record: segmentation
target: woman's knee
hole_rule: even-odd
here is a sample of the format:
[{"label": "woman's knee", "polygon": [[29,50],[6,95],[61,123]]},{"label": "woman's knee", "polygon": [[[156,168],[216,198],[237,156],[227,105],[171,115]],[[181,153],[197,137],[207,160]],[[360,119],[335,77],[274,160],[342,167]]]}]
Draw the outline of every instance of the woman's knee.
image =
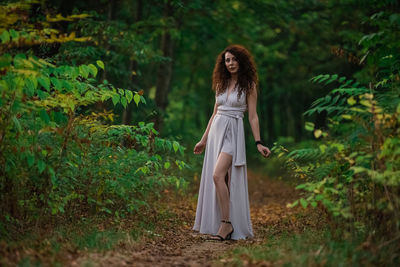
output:
[{"label": "woman's knee", "polygon": [[216,172],[213,175],[213,180],[215,184],[217,184],[224,183],[225,177],[225,176],[220,174]]}]

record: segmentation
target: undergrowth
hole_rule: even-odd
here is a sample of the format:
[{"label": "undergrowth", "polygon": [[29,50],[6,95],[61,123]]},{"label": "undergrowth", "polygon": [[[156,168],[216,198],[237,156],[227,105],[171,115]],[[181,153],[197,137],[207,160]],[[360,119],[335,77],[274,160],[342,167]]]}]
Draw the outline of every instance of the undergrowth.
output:
[{"label": "undergrowth", "polygon": [[235,266],[253,265],[270,266],[372,266],[399,266],[400,262],[400,258],[394,253],[394,248],[389,246],[381,249],[375,247],[369,242],[365,241],[365,236],[359,235],[352,238],[354,239],[335,239],[329,229],[307,229],[302,233],[299,234],[286,232],[271,236],[267,239],[265,243],[255,246],[245,246],[237,247],[222,258],[218,262]]}]

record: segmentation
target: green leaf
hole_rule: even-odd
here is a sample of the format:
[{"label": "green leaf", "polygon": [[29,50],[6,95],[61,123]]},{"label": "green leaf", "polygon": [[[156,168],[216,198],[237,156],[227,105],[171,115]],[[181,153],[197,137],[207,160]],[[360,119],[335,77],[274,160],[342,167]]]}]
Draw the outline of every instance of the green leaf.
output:
[{"label": "green leaf", "polygon": [[45,123],[45,124],[49,124],[50,120],[49,116],[46,111],[45,109],[41,109],[39,113],[40,117]]},{"label": "green leaf", "polygon": [[127,106],[127,99],[126,98],[122,96],[121,99],[121,103],[125,109]]},{"label": "green leaf", "polygon": [[86,79],[87,79],[89,74],[89,70],[87,66],[85,65],[80,65],[79,68],[79,72],[82,77]]},{"label": "green leaf", "polygon": [[35,161],[35,157],[34,154],[29,153],[26,157],[27,158],[28,166],[28,167],[32,167]]},{"label": "green leaf", "polygon": [[104,64],[101,60],[97,60],[96,62],[99,67],[104,70]]},{"label": "green leaf", "polygon": [[300,199],[300,204],[301,204],[303,208],[307,208],[308,204],[308,202],[303,198]]},{"label": "green leaf", "polygon": [[313,131],[315,127],[314,123],[310,122],[305,122],[305,129],[308,131]]},{"label": "green leaf", "polygon": [[336,74],[332,75],[331,78],[324,84],[326,85],[334,81],[338,78],[338,75]]},{"label": "green leaf", "polygon": [[71,84],[71,82],[67,80],[63,80],[63,86],[66,90],[67,91],[69,92],[73,90],[74,86],[72,82]]},{"label": "green leaf", "polygon": [[321,79],[319,79],[318,83],[321,83],[329,78],[331,76],[328,74],[324,75],[323,75]]},{"label": "green leaf", "polygon": [[182,156],[184,155],[184,150],[186,149],[182,146],[179,146],[179,151]]},{"label": "green leaf", "polygon": [[54,77],[52,77],[50,78],[52,85],[53,83],[54,88],[58,91],[62,91],[62,84],[60,80]]},{"label": "green leaf", "polygon": [[179,144],[177,141],[173,141],[173,146],[174,152],[178,152],[176,151],[178,150],[180,145]]},{"label": "green leaf", "polygon": [[172,145],[171,141],[167,140],[165,141],[165,145],[166,145],[168,150],[171,150],[172,149]]},{"label": "green leaf", "polygon": [[18,132],[22,132],[22,128],[20,123],[18,119],[14,116],[13,115],[12,119],[18,131]]},{"label": "green leaf", "polygon": [[303,189],[308,185],[306,184],[300,184],[296,186],[295,189]]},{"label": "green leaf", "polygon": [[145,104],[146,104],[146,101],[144,97],[142,96],[140,96],[141,102]]},{"label": "green leaf", "polygon": [[58,211],[56,207],[52,207],[51,215],[52,214],[53,215],[57,214]]},{"label": "green leaf", "polygon": [[0,36],[2,43],[5,43],[10,41],[10,36],[8,31],[6,30],[4,30]]},{"label": "green leaf", "polygon": [[292,203],[287,205],[289,206],[287,207],[294,207],[298,205],[299,201],[297,200]]},{"label": "green leaf", "polygon": [[134,96],[134,101],[138,107],[138,104],[140,100],[140,96],[137,92]]},{"label": "green leaf", "polygon": [[88,66],[90,73],[94,76],[92,77],[96,77],[98,71],[95,65],[91,64],[89,64]]},{"label": "green leaf", "polygon": [[19,32],[15,31],[14,29],[10,29],[9,32],[10,36],[14,39],[12,40],[15,41],[17,40],[19,36]]},{"label": "green leaf", "polygon": [[43,161],[39,159],[38,162],[37,167],[38,165],[39,173],[40,175],[44,170],[46,166],[46,163]]},{"label": "green leaf", "polygon": [[37,87],[37,79],[34,77],[28,77],[25,82],[27,95],[30,97],[33,96]]},{"label": "green leaf", "polygon": [[21,67],[24,67],[24,65],[23,61],[27,59],[25,54],[21,53],[18,53],[18,54],[14,56],[14,64],[21,64]]},{"label": "green leaf", "polygon": [[18,112],[20,109],[21,101],[17,100],[13,102],[11,107],[11,111],[14,112]]},{"label": "green leaf", "polygon": [[133,94],[131,90],[126,90],[125,93],[128,103],[130,103],[131,102],[133,98]]},{"label": "green leaf", "polygon": [[40,90],[39,91],[38,89],[37,94],[41,100],[42,100],[46,99],[49,95],[47,92]]},{"label": "green leaf", "polygon": [[332,97],[329,95],[325,96],[325,100],[324,98],[325,102],[325,103],[329,103]]},{"label": "green leaf", "polygon": [[119,102],[120,100],[120,95],[116,93],[112,96],[112,101],[115,107]]},{"label": "green leaf", "polygon": [[310,81],[314,82],[319,79],[323,76],[321,73],[320,75],[312,77],[310,80]]},{"label": "green leaf", "polygon": [[170,167],[170,162],[165,162],[164,164],[164,168],[167,169]]},{"label": "green leaf", "polygon": [[83,94],[88,88],[88,84],[87,84],[83,82],[77,82],[79,83],[74,83],[76,87],[77,89],[78,87],[79,93]]},{"label": "green leaf", "polygon": [[54,112],[54,121],[58,124],[64,123],[67,122],[67,117],[65,116],[64,115],[62,112]]},{"label": "green leaf", "polygon": [[9,54],[7,53],[0,56],[0,68],[9,67],[11,64],[12,60],[12,56]]},{"label": "green leaf", "polygon": [[316,137],[317,139],[321,136],[323,132],[319,129],[316,129],[314,132],[315,139]]},{"label": "green leaf", "polygon": [[71,79],[74,80],[79,76],[79,68],[77,67],[70,67],[68,71],[67,71]]},{"label": "green leaf", "polygon": [[355,174],[368,171],[368,169],[363,167],[355,166],[351,167],[350,169],[354,171],[354,175]]},{"label": "green leaf", "polygon": [[323,153],[325,153],[327,146],[328,145],[322,144],[319,146],[320,151]]},{"label": "green leaf", "polygon": [[25,79],[24,79],[21,77],[15,77],[13,80],[13,82],[16,88],[19,88],[17,89],[24,87],[25,85]]},{"label": "green leaf", "polygon": [[355,100],[353,96],[351,96],[351,97],[347,99],[347,103],[350,105],[352,105],[356,104],[357,101]]},{"label": "green leaf", "polygon": [[182,170],[184,166],[184,162],[179,160],[176,160],[175,163],[178,167],[181,171]]},{"label": "green leaf", "polygon": [[66,212],[64,211],[64,207],[60,205],[59,207],[58,205],[58,210],[62,213]]},{"label": "green leaf", "polygon": [[40,76],[42,77],[37,78],[37,82],[38,81],[40,85],[46,89],[46,91],[49,91],[50,89],[50,80],[49,78],[45,76]]},{"label": "green leaf", "polygon": [[311,206],[315,208],[317,206],[317,202],[316,201],[312,201],[311,204]]}]

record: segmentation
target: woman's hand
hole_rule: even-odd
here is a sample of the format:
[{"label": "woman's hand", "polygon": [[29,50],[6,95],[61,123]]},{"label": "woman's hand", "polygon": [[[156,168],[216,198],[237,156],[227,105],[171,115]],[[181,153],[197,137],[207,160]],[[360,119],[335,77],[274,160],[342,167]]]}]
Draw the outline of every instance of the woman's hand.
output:
[{"label": "woman's hand", "polygon": [[202,141],[201,141],[197,143],[194,148],[194,154],[201,154],[203,152],[206,145],[206,142]]},{"label": "woman's hand", "polygon": [[262,156],[266,158],[270,156],[269,155],[271,154],[271,152],[268,147],[266,147],[260,144],[258,144],[257,147],[258,151],[260,152]]}]

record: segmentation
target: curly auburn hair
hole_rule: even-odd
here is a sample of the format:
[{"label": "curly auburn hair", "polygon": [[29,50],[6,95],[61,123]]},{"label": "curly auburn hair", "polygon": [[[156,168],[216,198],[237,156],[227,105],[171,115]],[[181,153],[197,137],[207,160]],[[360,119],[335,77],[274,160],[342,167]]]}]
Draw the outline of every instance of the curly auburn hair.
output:
[{"label": "curly auburn hair", "polygon": [[246,93],[246,97],[253,88],[257,88],[258,82],[258,78],[256,69],[253,58],[249,51],[244,47],[240,45],[230,45],[221,52],[217,57],[215,66],[213,71],[212,82],[212,89],[215,90],[217,95],[224,93],[227,89],[231,75],[226,67],[225,62],[225,53],[229,52],[235,56],[239,64],[238,77],[237,83],[239,88],[238,99],[242,93]]}]

